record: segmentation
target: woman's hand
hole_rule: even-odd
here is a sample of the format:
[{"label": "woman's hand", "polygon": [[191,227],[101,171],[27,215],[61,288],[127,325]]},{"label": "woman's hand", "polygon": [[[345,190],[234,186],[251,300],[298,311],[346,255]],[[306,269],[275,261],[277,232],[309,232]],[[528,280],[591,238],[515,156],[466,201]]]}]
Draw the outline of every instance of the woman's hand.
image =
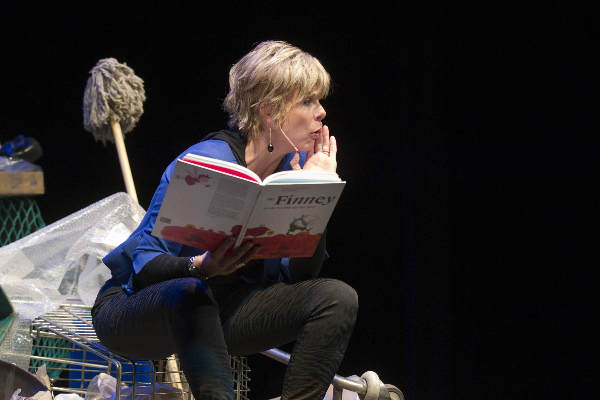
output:
[{"label": "woman's hand", "polygon": [[235,243],[236,237],[230,236],[213,252],[207,251],[201,255],[195,257],[193,261],[194,265],[197,269],[202,271],[203,275],[209,278],[221,275],[229,275],[245,265],[256,254],[260,247],[249,241],[235,248],[228,254],[226,254],[230,247]]},{"label": "woman's hand", "polygon": [[329,130],[327,126],[323,125],[319,139],[315,140],[314,147],[307,155],[307,158],[303,168],[300,167],[299,162],[299,154],[297,151],[290,162],[292,169],[297,170],[318,170],[331,172],[335,172],[337,168],[337,162],[336,158],[337,152],[337,143],[335,137],[329,135]]}]

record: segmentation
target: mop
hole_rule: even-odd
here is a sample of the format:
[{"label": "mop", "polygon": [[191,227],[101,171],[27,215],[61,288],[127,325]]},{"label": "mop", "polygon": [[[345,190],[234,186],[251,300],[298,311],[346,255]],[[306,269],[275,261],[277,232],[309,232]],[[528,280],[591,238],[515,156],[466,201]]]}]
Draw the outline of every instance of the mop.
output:
[{"label": "mop", "polygon": [[124,134],[133,130],[143,112],[143,103],[146,99],[144,89],[143,80],[134,74],[133,70],[125,64],[120,64],[115,58],[106,58],[99,61],[94,68],[90,71],[91,75],[86,84],[83,102],[83,109],[84,129],[92,133],[96,141],[101,141],[104,145],[108,141],[115,143],[127,192],[137,203],[138,201],[124,142]]},{"label": "mop", "polygon": [[[108,141],[115,143],[127,192],[138,204],[138,200],[124,142],[124,133],[130,132],[135,126],[143,113],[143,103],[146,99],[143,80],[134,74],[133,70],[125,64],[121,64],[115,58],[106,58],[100,60],[91,71],[86,85],[83,102],[83,108],[84,128],[93,134],[96,141],[101,141],[104,145]],[[176,382],[175,386],[182,390],[181,379],[176,378],[178,369],[174,355],[167,358],[168,374],[173,375],[173,382]]]}]

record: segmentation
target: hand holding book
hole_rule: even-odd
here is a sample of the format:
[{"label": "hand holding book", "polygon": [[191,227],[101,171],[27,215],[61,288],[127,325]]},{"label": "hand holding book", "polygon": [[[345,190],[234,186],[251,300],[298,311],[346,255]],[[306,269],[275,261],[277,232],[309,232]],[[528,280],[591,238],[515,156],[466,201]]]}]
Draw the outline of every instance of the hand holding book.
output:
[{"label": "hand holding book", "polygon": [[208,278],[223,275],[229,275],[245,265],[249,261],[250,261],[260,248],[260,246],[256,245],[249,241],[236,248],[231,249],[236,240],[236,236],[230,236],[224,240],[214,252],[208,251],[199,256],[193,257],[193,263],[195,268],[201,271],[202,275]]}]

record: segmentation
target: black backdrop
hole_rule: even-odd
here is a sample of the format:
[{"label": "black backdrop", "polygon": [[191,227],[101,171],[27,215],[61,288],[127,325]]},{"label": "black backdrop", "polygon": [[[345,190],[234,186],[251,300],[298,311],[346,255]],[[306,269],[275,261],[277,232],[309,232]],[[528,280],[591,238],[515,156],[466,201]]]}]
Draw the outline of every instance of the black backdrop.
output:
[{"label": "black backdrop", "polygon": [[[38,162],[45,170],[46,194],[37,199],[48,224],[124,188],[114,145],[103,146],[82,128],[82,97],[89,71],[100,58],[113,57],[130,65],[145,82],[147,98],[142,119],[125,139],[140,204],[147,207],[164,166],[185,147],[226,122],[219,105],[226,92],[228,67],[258,42],[267,39],[287,40],[317,56],[333,76],[333,94],[326,100],[327,122],[340,145],[339,173],[349,183],[330,224],[329,250],[332,255],[323,274],[348,281],[360,294],[360,315],[340,375],[376,371],[384,382],[400,386],[410,399],[522,397],[538,385],[546,395],[557,387],[545,370],[568,351],[551,352],[557,343],[574,342],[573,332],[556,339],[557,327],[574,318],[564,301],[566,275],[556,266],[564,253],[561,233],[576,234],[577,209],[566,214],[562,208],[579,181],[568,178],[567,172],[589,170],[595,149],[578,145],[588,128],[581,117],[593,108],[583,100],[585,87],[575,83],[582,73],[591,71],[590,58],[581,45],[589,40],[589,15],[582,9],[570,14],[559,4],[514,8],[432,6],[423,12],[412,6],[364,7],[355,10],[303,9],[281,11],[280,5],[249,11],[234,3],[220,11],[166,7],[127,13],[121,9],[97,9],[72,16],[73,10],[39,9],[4,16],[0,110],[0,141],[22,134],[39,139],[45,154]],[[277,397],[284,367],[258,355],[251,358],[253,399]],[[588,371],[570,385],[570,393],[578,393],[581,383],[592,382]]]}]

